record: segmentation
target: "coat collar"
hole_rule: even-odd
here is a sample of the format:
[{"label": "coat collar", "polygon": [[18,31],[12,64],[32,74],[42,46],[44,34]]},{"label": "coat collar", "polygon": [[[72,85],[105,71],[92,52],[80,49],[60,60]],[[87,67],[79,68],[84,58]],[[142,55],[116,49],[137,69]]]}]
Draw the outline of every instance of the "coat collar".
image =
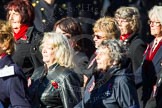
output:
[{"label": "coat collar", "polygon": [[0,60],[0,69],[4,67],[5,65],[9,65],[8,66],[14,62],[12,61],[10,55],[7,55],[1,59]]}]

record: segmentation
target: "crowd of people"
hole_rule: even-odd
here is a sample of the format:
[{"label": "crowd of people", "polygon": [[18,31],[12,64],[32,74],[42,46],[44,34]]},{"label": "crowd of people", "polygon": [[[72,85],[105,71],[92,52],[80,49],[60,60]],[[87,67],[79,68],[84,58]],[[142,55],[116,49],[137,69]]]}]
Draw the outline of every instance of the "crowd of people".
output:
[{"label": "crowd of people", "polygon": [[0,107],[3,108],[160,108],[162,105],[162,58],[161,54],[162,38],[162,6],[157,6],[155,2],[151,5],[146,6],[145,1],[138,0],[114,2],[110,0],[103,0],[99,1],[95,0],[93,2],[89,0],[85,1],[79,0],[78,2],[70,0],[65,1],[51,0],[10,0],[5,2],[4,9],[6,13],[3,13],[4,17],[0,21],[0,97]]}]

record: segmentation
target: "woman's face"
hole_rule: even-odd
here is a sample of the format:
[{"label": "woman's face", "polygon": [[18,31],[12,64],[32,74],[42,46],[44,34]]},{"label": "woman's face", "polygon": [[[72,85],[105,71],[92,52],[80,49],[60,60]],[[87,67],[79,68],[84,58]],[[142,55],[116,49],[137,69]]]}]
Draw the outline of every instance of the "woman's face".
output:
[{"label": "woman's face", "polygon": [[14,32],[18,32],[20,30],[21,22],[21,17],[20,13],[13,10],[10,10],[9,13],[9,19],[8,19],[14,31]]},{"label": "woman's face", "polygon": [[117,20],[118,26],[120,30],[121,34],[121,35],[125,35],[131,33],[132,32],[131,27],[129,23],[126,19],[119,18],[115,19]]},{"label": "woman's face", "polygon": [[96,60],[97,64],[97,69],[99,70],[103,70],[104,71],[109,67],[113,64],[110,62],[112,62],[111,58],[110,58],[108,53],[109,51],[110,50],[106,47],[99,47],[97,50]]},{"label": "woman's face", "polygon": [[154,16],[153,15],[150,19],[150,22],[149,20],[151,34],[152,35],[156,37],[161,37],[162,35],[162,26],[159,20]]},{"label": "woman's face", "polygon": [[44,63],[46,63],[48,67],[54,64],[55,62],[55,50],[54,52],[55,48],[52,46],[51,41],[52,40],[47,40],[43,43],[42,48],[42,54]]}]

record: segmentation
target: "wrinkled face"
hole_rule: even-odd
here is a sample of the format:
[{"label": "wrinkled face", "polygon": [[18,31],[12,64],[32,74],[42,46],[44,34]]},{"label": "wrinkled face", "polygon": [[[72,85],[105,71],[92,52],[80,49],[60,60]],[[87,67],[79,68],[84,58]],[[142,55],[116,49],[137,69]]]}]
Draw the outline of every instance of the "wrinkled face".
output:
[{"label": "wrinkled face", "polygon": [[95,43],[95,47],[98,48],[98,47],[104,39],[105,40],[106,40],[105,33],[101,31],[97,31],[99,32],[94,32],[94,33],[93,37],[94,35],[93,39]]},{"label": "wrinkled face", "polygon": [[129,23],[126,19],[118,18],[116,18],[116,20],[118,24],[119,30],[120,28],[121,35],[125,35],[132,32],[131,27]]},{"label": "wrinkled face", "polygon": [[44,63],[46,63],[48,67],[52,65],[53,63],[54,65],[55,59],[55,50],[54,52],[55,48],[52,46],[51,41],[52,40],[47,40],[43,43],[42,48],[42,54]]},{"label": "wrinkled face", "polygon": [[152,35],[156,37],[158,37],[162,36],[162,26],[159,20],[154,16],[152,16],[149,21],[151,34]]},{"label": "wrinkled face", "polygon": [[14,32],[18,32],[20,28],[21,24],[21,18],[20,13],[13,10],[10,10],[9,13],[9,19],[8,19],[11,24],[12,28],[13,28]]},{"label": "wrinkled face", "polygon": [[112,61],[112,60],[109,55],[109,53],[108,55],[109,49],[106,47],[99,47],[97,50],[96,60],[97,64],[97,69],[99,70],[103,70],[104,71],[113,64],[111,63]]}]

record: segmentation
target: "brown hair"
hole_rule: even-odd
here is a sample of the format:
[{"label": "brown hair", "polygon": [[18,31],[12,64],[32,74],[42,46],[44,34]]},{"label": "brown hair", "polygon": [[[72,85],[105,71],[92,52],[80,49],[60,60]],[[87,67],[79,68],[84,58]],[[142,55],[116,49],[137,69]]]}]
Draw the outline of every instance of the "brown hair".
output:
[{"label": "brown hair", "polygon": [[77,35],[81,35],[82,31],[81,26],[79,23],[78,21],[77,23],[77,20],[71,17],[65,17],[67,18],[63,18],[55,23],[54,28],[54,32],[56,29],[56,27],[58,27],[63,31],[67,33],[71,34],[72,37]]},{"label": "brown hair", "polygon": [[9,19],[9,11],[12,10],[13,10],[20,13],[22,19],[21,20],[21,24],[25,24],[32,25],[34,20],[34,9],[32,5],[29,0],[13,0],[11,1],[10,1],[6,7],[7,13],[7,19]]}]

